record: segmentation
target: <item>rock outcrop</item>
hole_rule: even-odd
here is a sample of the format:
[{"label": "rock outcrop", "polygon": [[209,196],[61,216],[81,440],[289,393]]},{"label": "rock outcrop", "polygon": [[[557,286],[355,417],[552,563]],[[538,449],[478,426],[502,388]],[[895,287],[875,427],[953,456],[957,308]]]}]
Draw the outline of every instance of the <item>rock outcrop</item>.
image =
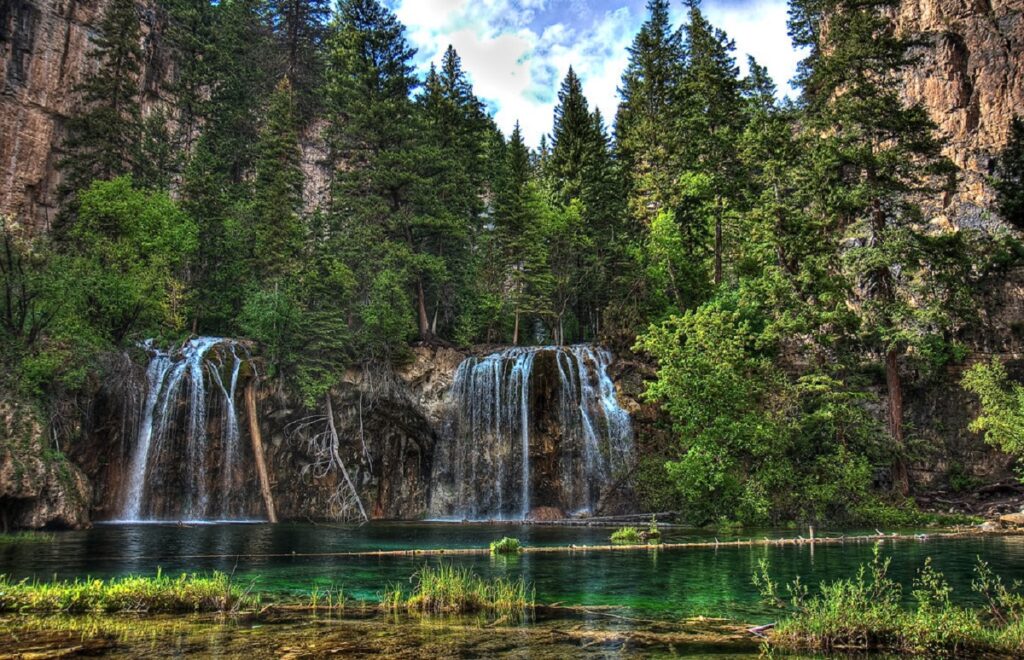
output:
[{"label": "rock outcrop", "polygon": [[957,193],[938,201],[930,210],[937,218],[961,227],[991,224],[995,219],[986,216],[994,197],[988,180],[994,171],[997,156],[1007,142],[1012,116],[1024,113],[1024,4],[1019,0],[903,0],[898,17],[899,27],[922,39],[922,45],[914,50],[920,62],[905,74],[905,94],[908,101],[919,102],[926,108],[945,138],[945,154],[963,171]]},{"label": "rock outcrop", "polygon": [[8,401],[0,405],[0,531],[12,528],[80,528],[89,525],[90,485],[82,471],[58,452],[45,450],[46,440],[43,427],[27,407]]}]

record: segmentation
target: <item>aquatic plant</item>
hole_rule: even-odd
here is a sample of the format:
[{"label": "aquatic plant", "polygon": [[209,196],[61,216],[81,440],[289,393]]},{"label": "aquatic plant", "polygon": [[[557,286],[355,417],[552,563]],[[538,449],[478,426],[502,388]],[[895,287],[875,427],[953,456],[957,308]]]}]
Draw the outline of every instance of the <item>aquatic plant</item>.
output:
[{"label": "aquatic plant", "polygon": [[[987,605],[982,609],[972,609],[953,604],[952,590],[942,573],[934,569],[929,558],[918,572],[911,591],[916,605],[909,609],[902,607],[902,586],[887,576],[891,559],[881,557],[880,545],[876,545],[873,560],[861,566],[854,578],[822,583],[817,594],[813,595],[797,580],[789,585],[791,616],[779,623],[769,637],[769,645],[783,650],[809,650],[830,652],[838,649],[900,652],[909,654],[978,655],[993,653],[1016,655],[1024,653],[1024,595],[1019,592],[1020,584],[1008,589],[986,564],[978,561],[973,589]],[[754,580],[765,599],[781,603],[776,585],[767,574],[767,564],[762,564],[760,573]]]},{"label": "aquatic plant", "polygon": [[641,533],[636,527],[622,527],[611,534],[611,542],[615,544],[636,544],[642,541]]},{"label": "aquatic plant", "polygon": [[490,552],[493,554],[517,554],[521,552],[523,548],[521,543],[517,538],[507,537],[503,537],[502,539],[490,542]]},{"label": "aquatic plant", "polygon": [[164,575],[159,569],[155,577],[129,576],[106,580],[92,579],[44,582],[23,580],[14,582],[6,575],[0,576],[0,611],[61,612],[153,612],[224,611],[237,609],[251,598],[224,573],[216,572],[209,575],[182,574],[174,578]]},{"label": "aquatic plant", "polygon": [[657,518],[653,513],[648,527],[647,534],[647,538],[651,540],[660,540],[661,534],[658,524]]},{"label": "aquatic plant", "polygon": [[509,616],[521,614],[535,605],[535,595],[522,578],[515,580],[500,578],[486,580],[468,570],[443,564],[436,567],[425,566],[413,576],[414,586],[411,592],[406,593],[397,585],[382,595],[381,604],[385,611],[409,610],[432,614],[451,614],[484,613],[499,616]]}]

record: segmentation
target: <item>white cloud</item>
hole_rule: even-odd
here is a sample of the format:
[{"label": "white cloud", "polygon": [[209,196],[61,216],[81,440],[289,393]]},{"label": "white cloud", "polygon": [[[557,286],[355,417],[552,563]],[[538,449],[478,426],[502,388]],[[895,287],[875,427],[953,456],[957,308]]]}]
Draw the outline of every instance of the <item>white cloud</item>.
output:
[{"label": "white cloud", "polygon": [[[549,0],[395,0],[392,4],[399,19],[406,25],[408,38],[419,51],[416,62],[422,71],[439,60],[449,43],[457,49],[479,97],[487,102],[500,128],[508,135],[518,119],[529,144],[536,145],[542,135],[550,131],[558,87],[570,65],[577,71],[590,104],[600,107],[609,125],[618,103],[617,89],[628,58],[627,49],[645,17],[643,9],[636,1],[616,0],[589,3],[572,0],[567,11],[556,12]],[[754,55],[773,74],[783,93],[790,91],[784,83],[793,75],[797,58],[785,33],[786,0],[757,0],[744,6],[704,5],[709,19],[736,40],[738,60],[745,69],[746,52]]]}]

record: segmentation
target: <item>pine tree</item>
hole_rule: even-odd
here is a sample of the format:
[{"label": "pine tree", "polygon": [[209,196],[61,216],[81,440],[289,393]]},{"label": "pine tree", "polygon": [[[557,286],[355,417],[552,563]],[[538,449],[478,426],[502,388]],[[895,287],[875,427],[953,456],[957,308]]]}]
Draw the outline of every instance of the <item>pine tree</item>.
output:
[{"label": "pine tree", "polygon": [[550,224],[550,209],[546,203],[534,178],[529,149],[525,145],[518,121],[504,150],[503,167],[494,191],[494,228],[501,250],[503,267],[507,275],[507,287],[513,319],[512,344],[518,344],[523,334],[524,318],[546,316],[549,310],[548,302],[552,284],[548,259],[547,228]]},{"label": "pine tree", "polygon": [[139,97],[139,76],[143,56],[140,23],[134,0],[111,0],[98,26],[98,34],[92,41],[91,57],[100,62],[98,70],[75,90],[81,94],[81,111],[68,122],[68,137],[64,145],[65,155],[61,162],[64,194],[72,194],[98,179],[111,179],[119,175],[131,173],[135,162],[133,157],[140,135],[142,121]]},{"label": "pine tree", "polygon": [[867,4],[838,0],[801,0],[792,6],[790,30],[797,45],[809,47],[811,53],[801,66],[800,80],[808,109],[807,126],[817,144],[813,147],[814,189],[810,197],[813,211],[832,222],[828,232],[841,235],[848,248],[843,251],[844,271],[849,281],[851,303],[861,317],[862,339],[880,356],[884,366],[888,406],[888,428],[893,444],[893,480],[898,492],[908,492],[907,453],[904,439],[901,365],[913,345],[919,352],[936,342],[948,342],[960,301],[957,283],[962,276],[947,250],[963,249],[959,237],[932,236],[924,227],[915,195],[930,190],[930,175],[946,175],[951,167],[941,156],[934,126],[921,106],[905,107],[900,97],[899,71],[911,63],[908,40],[897,33],[892,18],[896,0]]},{"label": "pine tree", "polygon": [[616,143],[626,182],[630,216],[643,226],[648,226],[662,209],[672,208],[676,176],[680,167],[680,145],[675,131],[666,129],[676,124],[677,99],[684,72],[685,55],[680,32],[669,23],[669,0],[649,0],[647,4],[648,17],[628,50],[630,56],[620,89],[621,100],[615,124]]},{"label": "pine tree", "polygon": [[211,52],[214,47],[215,33],[216,7],[207,0],[164,0],[168,15],[167,40],[176,53],[177,75],[171,89],[174,94],[178,129],[173,141],[184,151],[189,153],[199,132],[200,124],[208,112],[206,90],[211,80],[210,61]]},{"label": "pine tree", "polygon": [[997,195],[997,208],[1003,219],[1018,229],[1024,229],[1024,119],[1015,116],[1011,123],[1009,139],[998,160],[997,175],[994,185]]}]

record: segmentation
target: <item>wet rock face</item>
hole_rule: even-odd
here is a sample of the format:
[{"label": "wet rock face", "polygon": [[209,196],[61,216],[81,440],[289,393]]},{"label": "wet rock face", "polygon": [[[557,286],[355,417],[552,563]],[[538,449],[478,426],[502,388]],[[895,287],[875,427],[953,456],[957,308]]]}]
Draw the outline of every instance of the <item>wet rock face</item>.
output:
[{"label": "wet rock face", "polygon": [[924,43],[914,51],[921,60],[904,75],[905,95],[909,102],[923,104],[946,140],[944,152],[963,171],[957,192],[930,205],[931,215],[961,227],[976,226],[992,220],[984,212],[993,202],[993,191],[987,179],[995,169],[997,155],[1007,143],[1012,115],[1024,113],[1024,9],[1019,0],[904,0],[897,17],[899,26],[908,33],[919,36]]},{"label": "wet rock face", "polygon": [[0,529],[21,528],[82,528],[89,524],[90,485],[81,470],[58,453],[46,450],[48,441],[43,428],[28,407],[7,401],[0,405]]}]

